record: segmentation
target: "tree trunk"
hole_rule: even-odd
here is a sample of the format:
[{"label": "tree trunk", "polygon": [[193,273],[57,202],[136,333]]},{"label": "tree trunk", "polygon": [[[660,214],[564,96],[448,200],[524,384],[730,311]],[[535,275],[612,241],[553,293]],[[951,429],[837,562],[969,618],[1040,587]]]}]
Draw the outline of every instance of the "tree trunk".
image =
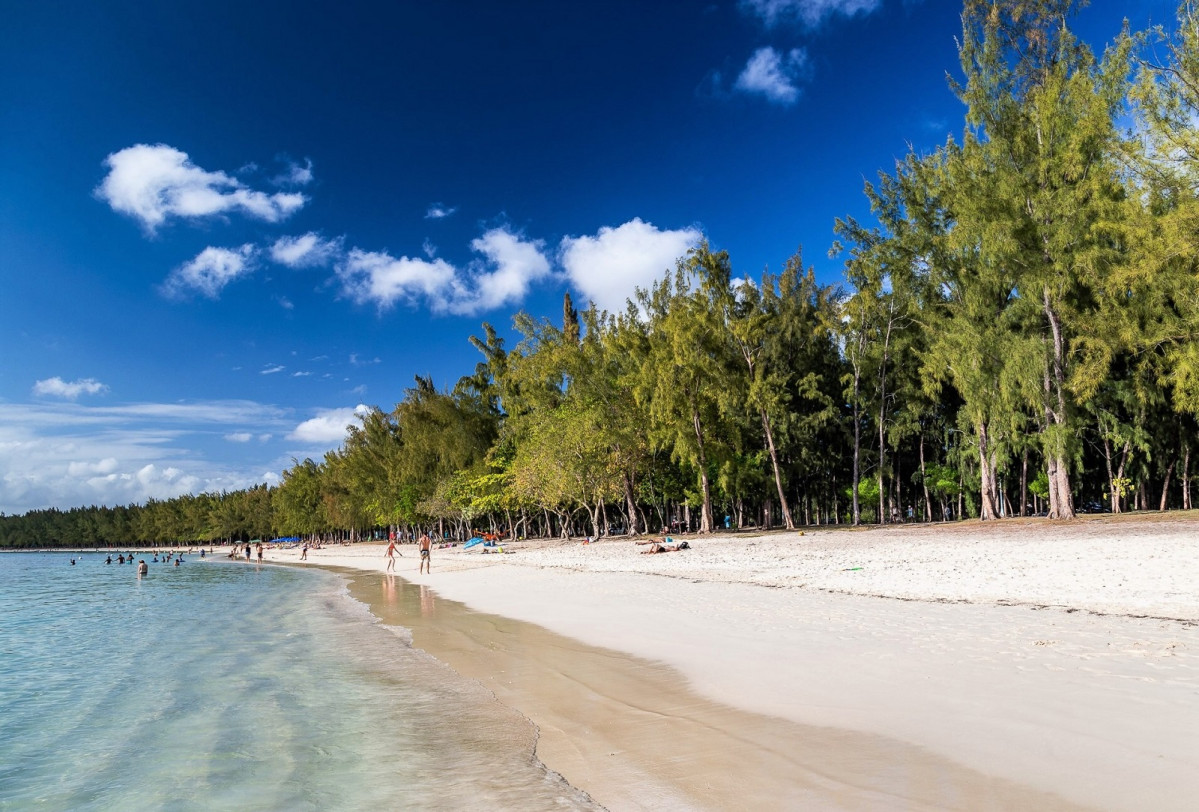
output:
[{"label": "tree trunk", "polygon": [[1183,465],[1181,474],[1182,482],[1182,506],[1183,510],[1191,510],[1189,471],[1189,461],[1190,453],[1189,444],[1183,443]]},{"label": "tree trunk", "polygon": [[1177,460],[1171,462],[1165,475],[1162,488],[1162,492],[1159,509],[1161,511],[1165,511],[1167,507],[1169,485]]},{"label": "tree trunk", "polygon": [[854,398],[853,414],[854,422],[854,443],[852,467],[852,526],[860,526],[861,520],[859,495],[860,473],[860,441],[861,427],[859,399],[859,374],[855,366],[854,377]]},{"label": "tree trunk", "polygon": [[711,489],[706,464],[706,458],[701,420],[699,412],[692,406],[693,425],[697,442],[697,448],[703,504],[702,506],[699,532],[704,534],[711,533],[713,528],[713,517]]},{"label": "tree trunk", "polygon": [[1023,517],[1029,515],[1027,510],[1028,504],[1027,496],[1028,492],[1027,486],[1028,464],[1028,450],[1025,448],[1022,455],[1022,464],[1020,484],[1021,493],[1020,502],[1020,516]]},{"label": "tree trunk", "polygon": [[634,494],[633,484],[631,475],[626,471],[623,477],[623,485],[629,524],[628,531],[630,535],[638,535],[639,531],[636,502]]},{"label": "tree trunk", "polygon": [[919,458],[924,499],[925,503],[925,515],[924,520],[928,522],[932,521],[933,516],[933,512],[930,492],[927,486],[927,480],[924,449],[925,447],[924,436],[921,432],[919,447]]},{"label": "tree trunk", "polygon": [[1121,511],[1119,488],[1118,490],[1115,474],[1112,467],[1112,456],[1110,442],[1107,437],[1103,437],[1103,454],[1109,485],[1108,493],[1109,495],[1109,502],[1113,514],[1119,514]]},{"label": "tree trunk", "polygon": [[976,427],[976,432],[978,437],[980,468],[981,490],[980,518],[985,521],[999,518],[999,515],[994,454],[989,447],[988,427],[985,421],[979,421]]},{"label": "tree trunk", "polygon": [[766,409],[759,409],[762,424],[773,471],[774,478],[780,501],[780,507],[785,527],[789,530],[794,529],[794,524],[784,490],[776,448],[773,438],[771,425]]},{"label": "tree trunk", "polygon": [[1066,445],[1067,420],[1065,394],[1064,343],[1060,320],[1052,305],[1048,288],[1043,291],[1043,307],[1052,335],[1052,354],[1045,373],[1046,401],[1045,409],[1046,425],[1050,432],[1046,449],[1047,468],[1050,492],[1050,504],[1049,517],[1055,519],[1073,519],[1075,515],[1070,484],[1069,467]]}]

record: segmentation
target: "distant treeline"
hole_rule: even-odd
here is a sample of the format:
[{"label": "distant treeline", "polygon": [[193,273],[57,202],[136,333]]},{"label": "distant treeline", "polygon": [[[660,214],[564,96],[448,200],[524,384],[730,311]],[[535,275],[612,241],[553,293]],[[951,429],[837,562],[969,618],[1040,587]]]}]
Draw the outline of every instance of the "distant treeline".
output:
[{"label": "distant treeline", "polygon": [[1070,519],[1077,510],[1188,509],[1199,408],[1199,153],[1199,20],[1190,1],[1181,6],[1175,31],[1123,32],[1100,58],[1068,29],[1075,2],[967,0],[960,49],[963,79],[954,86],[967,111],[962,133],[929,154],[908,154],[866,188],[876,223],[837,220],[834,253],[845,259],[845,286],[821,286],[797,253],[780,272],[752,280],[733,271],[729,256],[703,243],[620,314],[574,309],[568,296],[560,323],[517,314],[520,342],[510,350],[489,324],[473,342],[484,359],[449,392],[420,377],[392,411],[372,410],[322,462],[296,461],[277,488],[185,497],[134,507],[44,511],[0,519],[0,546],[196,540],[428,530],[462,537],[479,529],[521,536],[826,523],[1044,515]]}]

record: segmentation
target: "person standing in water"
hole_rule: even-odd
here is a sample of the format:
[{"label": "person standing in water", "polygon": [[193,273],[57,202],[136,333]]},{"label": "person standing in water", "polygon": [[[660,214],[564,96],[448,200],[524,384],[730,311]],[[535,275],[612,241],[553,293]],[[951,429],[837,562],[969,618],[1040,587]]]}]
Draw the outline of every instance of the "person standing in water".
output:
[{"label": "person standing in water", "polygon": [[427,534],[422,534],[419,544],[420,561],[418,573],[422,572],[431,573],[431,540]]},{"label": "person standing in water", "polygon": [[143,559],[139,561],[137,571],[138,577],[142,576],[147,575],[149,570],[148,564]]}]

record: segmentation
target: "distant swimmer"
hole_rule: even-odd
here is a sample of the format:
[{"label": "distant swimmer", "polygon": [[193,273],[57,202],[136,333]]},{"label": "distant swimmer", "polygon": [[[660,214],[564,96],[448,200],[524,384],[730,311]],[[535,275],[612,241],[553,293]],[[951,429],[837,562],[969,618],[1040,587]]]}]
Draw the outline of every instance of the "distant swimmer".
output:
[{"label": "distant swimmer", "polygon": [[125,559],[123,555],[124,554],[122,554],[118,556],[118,564],[124,564]]},{"label": "distant swimmer", "polygon": [[76,561],[73,557],[70,561],[71,566],[76,564]]},{"label": "distant swimmer", "polygon": [[174,566],[178,567],[179,565],[180,567],[181,559],[176,559],[175,562]]},{"label": "distant swimmer", "polygon": [[112,559],[111,555],[109,555],[106,560],[105,564],[111,565],[112,563]]},{"label": "distant swimmer", "polygon": [[420,563],[417,573],[424,572],[431,574],[431,540],[427,534],[422,534],[419,544]]},{"label": "distant swimmer", "polygon": [[139,576],[147,575],[149,570],[148,564],[143,559],[139,561],[137,572]]}]

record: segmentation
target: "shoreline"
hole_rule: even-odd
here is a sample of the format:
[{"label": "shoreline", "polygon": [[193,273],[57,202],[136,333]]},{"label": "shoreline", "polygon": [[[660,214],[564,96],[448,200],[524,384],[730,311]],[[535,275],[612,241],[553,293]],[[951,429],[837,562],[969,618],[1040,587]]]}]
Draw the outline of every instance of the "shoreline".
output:
[{"label": "shoreline", "polygon": [[[1035,520],[861,529],[811,529],[755,535],[688,537],[692,550],[644,556],[631,540],[516,542],[511,555],[482,555],[459,548],[433,551],[433,574],[417,575],[413,545],[403,545],[396,576],[443,599],[463,602],[472,611],[521,621],[635,664],[663,667],[704,703],[737,712],[714,724],[730,735],[757,729],[742,713],[794,726],[774,742],[784,751],[819,728],[891,743],[876,769],[919,753],[940,766],[916,773],[982,792],[968,803],[947,801],[942,788],[911,800],[933,806],[1011,808],[999,799],[1005,789],[1042,796],[1035,808],[1183,809],[1199,789],[1199,608],[1197,546],[1199,515],[1092,517],[1067,524]],[[611,774],[575,781],[589,762],[613,756],[602,751],[566,758],[571,747],[588,747],[593,728],[580,719],[539,720],[530,695],[505,697],[542,729],[545,763],[601,803],[614,796]],[[385,543],[310,550],[309,564],[383,573]],[[879,808],[882,787],[845,789],[845,808]],[[680,771],[672,788],[691,798],[713,773]],[[798,774],[822,768],[831,745],[778,769]],[[669,754],[650,754],[648,767],[671,776]],[[294,564],[298,551],[271,550],[267,561]],[[705,766],[737,776],[728,754]],[[637,695],[606,699],[609,710],[641,701]],[[482,633],[471,643],[475,663],[489,644]],[[647,697],[661,702],[666,691],[642,686]],[[579,683],[575,700],[598,701]]]}]

